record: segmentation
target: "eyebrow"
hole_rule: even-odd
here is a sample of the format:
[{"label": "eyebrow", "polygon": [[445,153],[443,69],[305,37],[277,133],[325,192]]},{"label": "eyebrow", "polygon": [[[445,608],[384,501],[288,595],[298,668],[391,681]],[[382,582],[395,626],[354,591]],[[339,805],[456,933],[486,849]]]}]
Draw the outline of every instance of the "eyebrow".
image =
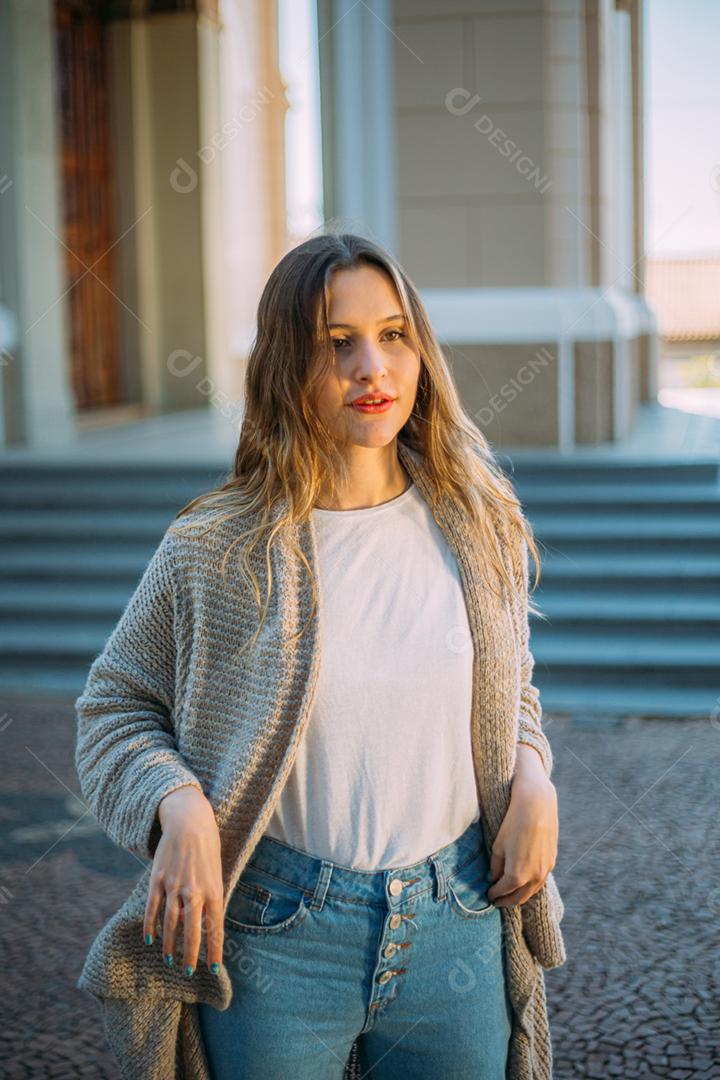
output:
[{"label": "eyebrow", "polygon": [[[377,321],[376,325],[380,325],[384,323],[396,320],[405,320],[404,314],[400,313],[398,314],[394,314],[383,318]],[[341,328],[348,329],[354,329],[353,324],[335,323],[329,324],[329,329]]]}]

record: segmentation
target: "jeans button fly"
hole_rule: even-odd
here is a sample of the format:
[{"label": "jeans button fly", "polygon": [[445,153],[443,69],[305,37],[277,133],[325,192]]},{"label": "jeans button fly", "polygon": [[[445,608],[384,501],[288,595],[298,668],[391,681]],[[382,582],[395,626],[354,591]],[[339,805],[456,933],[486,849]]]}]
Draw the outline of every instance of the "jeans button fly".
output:
[{"label": "jeans button fly", "polygon": [[389,887],[389,891],[392,896],[398,896],[402,892],[404,885],[403,881],[399,879],[393,879],[390,883]]}]

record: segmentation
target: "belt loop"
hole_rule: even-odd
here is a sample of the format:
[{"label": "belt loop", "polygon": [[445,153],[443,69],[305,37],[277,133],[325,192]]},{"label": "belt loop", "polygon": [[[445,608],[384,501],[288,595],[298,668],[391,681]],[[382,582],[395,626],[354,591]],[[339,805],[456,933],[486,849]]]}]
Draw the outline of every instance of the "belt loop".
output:
[{"label": "belt loop", "polygon": [[328,860],[322,859],[320,870],[312,898],[308,906],[316,910],[322,910],[325,900],[326,893],[331,879],[334,864]]},{"label": "belt loop", "polygon": [[436,900],[443,901],[446,895],[446,880],[445,867],[441,858],[432,854],[429,858],[434,868],[437,888],[436,889]]}]

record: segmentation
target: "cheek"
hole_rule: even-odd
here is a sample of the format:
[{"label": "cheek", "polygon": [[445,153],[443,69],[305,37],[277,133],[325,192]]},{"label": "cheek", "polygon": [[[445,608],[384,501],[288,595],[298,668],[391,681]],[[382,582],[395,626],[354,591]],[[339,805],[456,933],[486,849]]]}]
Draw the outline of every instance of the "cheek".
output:
[{"label": "cheek", "polygon": [[421,367],[419,353],[407,347],[404,351],[398,365],[398,372],[406,387],[412,389],[416,386],[419,378]]},{"label": "cheek", "polygon": [[342,407],[344,401],[342,387],[336,376],[333,375],[327,378],[317,392],[316,401],[317,410],[320,415],[325,418],[335,416]]}]

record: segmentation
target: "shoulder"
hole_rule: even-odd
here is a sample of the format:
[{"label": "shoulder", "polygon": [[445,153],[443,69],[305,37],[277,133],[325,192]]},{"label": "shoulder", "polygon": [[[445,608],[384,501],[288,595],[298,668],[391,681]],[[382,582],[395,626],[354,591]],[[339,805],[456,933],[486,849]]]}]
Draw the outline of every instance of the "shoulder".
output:
[{"label": "shoulder", "polygon": [[167,527],[156,552],[166,564],[175,583],[186,584],[191,580],[196,582],[221,569],[224,562],[237,550],[256,523],[256,515],[221,512],[209,514],[203,508],[188,512],[172,520]]}]

